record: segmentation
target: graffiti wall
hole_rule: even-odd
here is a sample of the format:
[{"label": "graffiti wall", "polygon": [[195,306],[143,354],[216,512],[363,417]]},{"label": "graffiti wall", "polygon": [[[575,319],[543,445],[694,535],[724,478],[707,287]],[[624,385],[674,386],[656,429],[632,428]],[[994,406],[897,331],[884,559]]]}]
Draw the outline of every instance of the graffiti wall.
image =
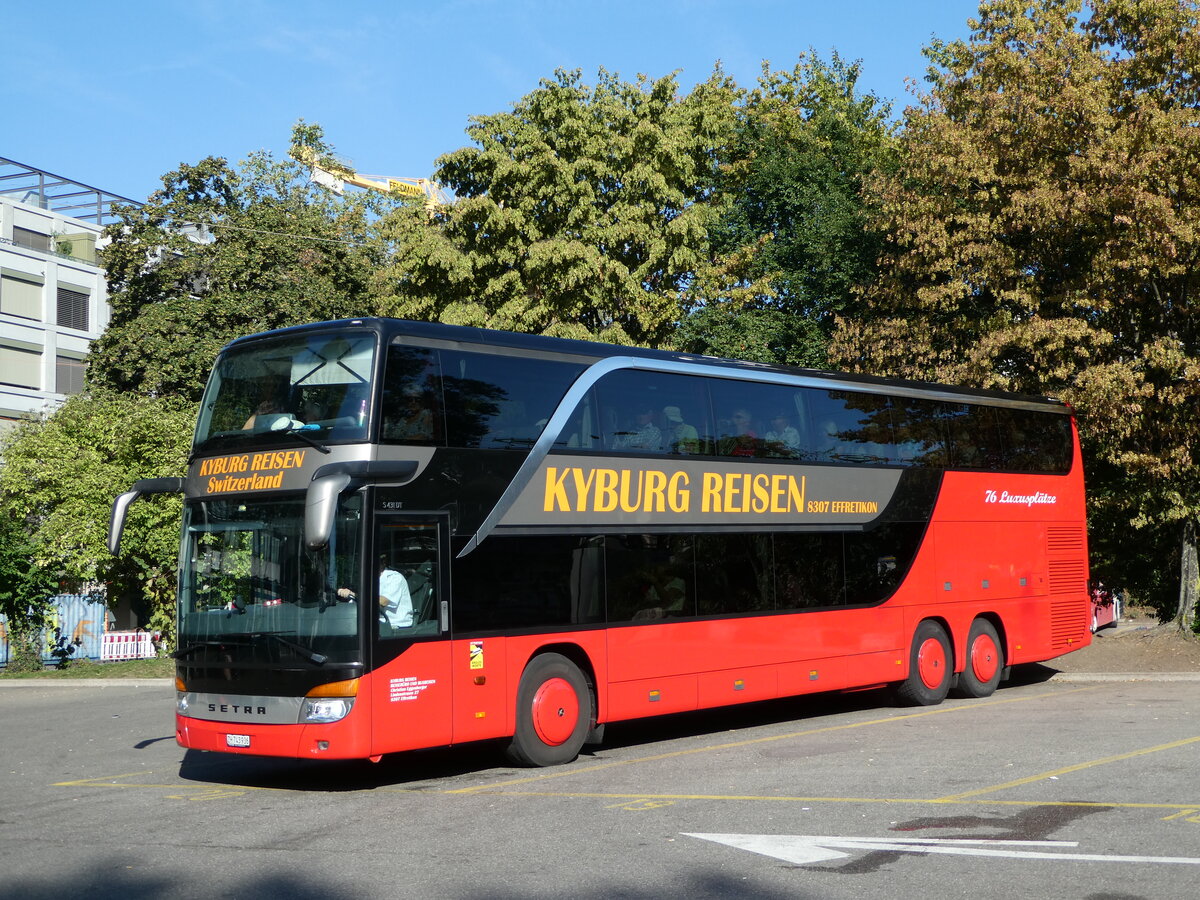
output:
[{"label": "graffiti wall", "polygon": [[[42,636],[43,663],[52,663],[56,659],[50,651],[56,628],[60,630],[64,640],[77,645],[71,659],[85,659],[100,660],[103,636],[112,624],[112,616],[103,600],[96,601],[85,595],[64,595],[52,597],[53,609],[51,621]],[[9,658],[9,628],[5,617],[0,614],[0,666],[6,666]]]}]

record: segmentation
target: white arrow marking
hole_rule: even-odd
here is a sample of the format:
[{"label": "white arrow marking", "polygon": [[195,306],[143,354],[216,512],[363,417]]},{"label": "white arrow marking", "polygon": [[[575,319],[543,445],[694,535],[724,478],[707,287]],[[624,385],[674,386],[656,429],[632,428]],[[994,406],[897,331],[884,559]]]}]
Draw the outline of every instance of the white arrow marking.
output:
[{"label": "white arrow marking", "polygon": [[848,857],[846,850],[882,851],[1023,859],[1143,863],[1200,864],[1200,858],[1135,856],[1044,852],[1021,848],[1077,847],[1079,842],[1061,841],[970,840],[919,838],[870,838],[823,836],[683,833],[684,835],[714,842],[772,857],[797,865],[801,865]]}]

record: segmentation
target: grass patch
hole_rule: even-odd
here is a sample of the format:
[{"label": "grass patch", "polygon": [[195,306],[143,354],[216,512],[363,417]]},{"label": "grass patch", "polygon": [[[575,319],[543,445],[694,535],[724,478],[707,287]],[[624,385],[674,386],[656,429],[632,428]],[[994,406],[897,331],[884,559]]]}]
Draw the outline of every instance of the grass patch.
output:
[{"label": "grass patch", "polygon": [[172,678],[175,673],[175,660],[168,658],[149,659],[102,662],[87,660],[72,661],[66,669],[44,669],[38,672],[9,673],[5,670],[0,670],[0,680],[9,680],[34,678],[47,679],[126,678]]}]

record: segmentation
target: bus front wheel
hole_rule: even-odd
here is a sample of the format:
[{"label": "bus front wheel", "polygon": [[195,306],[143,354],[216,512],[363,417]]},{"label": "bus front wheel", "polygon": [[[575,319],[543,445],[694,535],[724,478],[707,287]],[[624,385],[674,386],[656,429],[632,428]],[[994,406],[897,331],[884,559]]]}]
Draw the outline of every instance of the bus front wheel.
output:
[{"label": "bus front wheel", "polygon": [[570,762],[576,758],[590,730],[592,720],[591,695],[583,674],[573,662],[558,653],[545,653],[533,658],[522,673],[517,694],[516,729],[508,753],[509,760],[523,766],[552,766]]},{"label": "bus front wheel", "polygon": [[937,622],[927,619],[918,625],[912,642],[908,677],[894,688],[894,693],[898,703],[907,706],[926,706],[939,704],[948,694],[953,670],[953,653],[946,632]]},{"label": "bus front wheel", "polygon": [[968,637],[966,665],[958,680],[956,694],[971,698],[981,698],[989,696],[995,691],[1001,679],[1004,667],[1004,655],[999,636],[991,622],[983,618],[973,621]]}]

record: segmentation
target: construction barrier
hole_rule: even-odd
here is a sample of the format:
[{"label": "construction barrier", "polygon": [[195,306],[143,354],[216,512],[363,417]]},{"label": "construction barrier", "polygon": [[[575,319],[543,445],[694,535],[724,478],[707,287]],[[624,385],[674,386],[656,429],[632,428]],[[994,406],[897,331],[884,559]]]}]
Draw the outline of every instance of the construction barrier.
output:
[{"label": "construction barrier", "polygon": [[126,632],[110,632],[103,634],[102,639],[100,661],[109,661],[154,658],[156,653],[150,633],[128,631]]}]

